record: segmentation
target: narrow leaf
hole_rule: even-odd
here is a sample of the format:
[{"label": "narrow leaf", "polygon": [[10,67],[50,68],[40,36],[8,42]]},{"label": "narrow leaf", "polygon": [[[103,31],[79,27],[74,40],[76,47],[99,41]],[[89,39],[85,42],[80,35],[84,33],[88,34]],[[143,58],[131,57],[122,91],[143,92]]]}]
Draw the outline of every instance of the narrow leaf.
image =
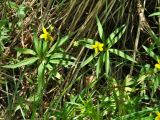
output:
[{"label": "narrow leaf", "polygon": [[136,62],[133,58],[121,51],[117,49],[109,49],[110,52],[119,56],[130,61],[135,62]]},{"label": "narrow leaf", "polygon": [[42,54],[41,53],[40,47],[39,46],[39,42],[38,38],[36,34],[35,33],[33,37],[34,41],[34,48],[38,55]]},{"label": "narrow leaf", "polygon": [[97,78],[98,78],[102,68],[103,64],[103,58],[104,54],[101,54],[98,59],[96,70],[96,74]]},{"label": "narrow leaf", "polygon": [[58,48],[62,45],[69,39],[69,35],[67,35],[65,36],[56,42],[51,48],[48,52],[48,54],[52,52],[57,48]]},{"label": "narrow leaf", "polygon": [[32,58],[27,58],[15,64],[5,65],[1,67],[8,68],[15,68],[20,67],[25,65],[29,65],[32,64],[40,58],[37,57],[30,57]]},{"label": "narrow leaf", "polygon": [[49,59],[55,59],[53,58],[62,59],[70,59],[74,60],[77,59],[65,53],[55,53],[49,57],[51,58]]},{"label": "narrow leaf", "polygon": [[110,68],[110,62],[109,57],[109,53],[108,49],[105,53],[104,57],[105,63],[105,71],[107,78],[108,76],[108,75]]},{"label": "narrow leaf", "polygon": [[149,17],[158,16],[160,16],[160,12],[157,12],[150,14]]},{"label": "narrow leaf", "polygon": [[21,48],[16,48],[16,50],[22,54],[25,54],[36,55],[35,51],[31,50],[33,49]]},{"label": "narrow leaf", "polygon": [[105,39],[104,35],[103,28],[98,17],[96,17],[98,29],[99,35],[102,41],[104,42],[104,37]]},{"label": "narrow leaf", "polygon": [[118,28],[112,33],[110,35],[107,39],[106,41],[108,45],[108,48],[111,48],[116,42],[117,44],[118,39],[119,41],[120,39],[124,33],[126,29],[126,26],[125,28],[123,24],[122,26]]},{"label": "narrow leaf", "polygon": [[154,59],[154,60],[158,61],[160,58],[159,56],[155,54],[152,50],[144,46],[142,46],[148,54],[148,55]]},{"label": "narrow leaf", "polygon": [[84,38],[86,39],[80,40],[77,42],[81,45],[82,45],[87,48],[92,49],[92,46],[95,42],[95,40],[87,38]]},{"label": "narrow leaf", "polygon": [[44,77],[45,69],[45,65],[43,61],[39,66],[38,69],[38,74],[37,78],[38,82],[38,90],[37,91],[38,99],[41,98],[41,97],[43,93],[42,92],[44,88],[45,78]]},{"label": "narrow leaf", "polygon": [[47,52],[49,47],[48,46],[48,41],[43,41],[42,44],[42,51],[45,56],[46,52],[46,50]]},{"label": "narrow leaf", "polygon": [[49,62],[53,64],[65,65],[64,66],[66,67],[70,65],[73,65],[73,62],[68,60],[58,59],[51,59]]},{"label": "narrow leaf", "polygon": [[82,62],[80,66],[81,68],[85,66],[90,63],[93,59],[95,56],[96,58],[96,55],[92,55],[88,58],[83,62]]}]

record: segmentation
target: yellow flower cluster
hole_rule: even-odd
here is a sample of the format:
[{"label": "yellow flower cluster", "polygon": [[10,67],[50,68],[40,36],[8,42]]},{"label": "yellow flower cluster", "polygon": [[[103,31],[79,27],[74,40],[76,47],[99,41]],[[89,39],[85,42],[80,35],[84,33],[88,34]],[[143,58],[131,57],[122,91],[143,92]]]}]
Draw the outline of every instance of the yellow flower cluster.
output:
[{"label": "yellow flower cluster", "polygon": [[46,41],[52,41],[53,39],[53,38],[49,32],[47,32],[46,28],[43,27],[42,30],[43,30],[43,34],[40,35],[40,38],[45,40]]},{"label": "yellow flower cluster", "polygon": [[99,51],[103,51],[103,48],[104,44],[97,41],[96,41],[94,45],[92,45],[92,47],[95,51],[96,55],[97,53],[98,55]]},{"label": "yellow flower cluster", "polygon": [[157,64],[155,64],[155,68],[159,69],[160,71],[160,61],[159,59]]},{"label": "yellow flower cluster", "polygon": [[156,112],[157,116],[156,116],[155,120],[160,120],[160,112]]}]

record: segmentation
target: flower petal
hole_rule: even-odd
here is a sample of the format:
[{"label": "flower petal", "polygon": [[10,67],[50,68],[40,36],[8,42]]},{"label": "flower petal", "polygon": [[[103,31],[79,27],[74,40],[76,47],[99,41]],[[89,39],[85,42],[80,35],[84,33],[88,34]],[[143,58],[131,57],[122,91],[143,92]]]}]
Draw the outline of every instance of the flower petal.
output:
[{"label": "flower petal", "polygon": [[95,48],[95,54],[98,54],[99,50],[98,52],[98,48]]},{"label": "flower petal", "polygon": [[103,51],[103,47],[101,47],[100,46],[99,51]]},{"label": "flower petal", "polygon": [[158,116],[154,119],[156,120],[160,120],[160,118]]},{"label": "flower petal", "polygon": [[53,41],[53,37],[50,35],[49,34],[48,39],[51,41]]},{"label": "flower petal", "polygon": [[98,47],[103,47],[105,45],[102,43],[98,45],[100,46]]},{"label": "flower petal", "polygon": [[94,49],[96,48],[96,45],[94,45],[90,46]]},{"label": "flower petal", "polygon": [[155,67],[158,69],[160,69],[160,64],[155,64]]},{"label": "flower petal", "polygon": [[45,27],[42,28],[44,34],[48,33]]},{"label": "flower petal", "polygon": [[45,34],[41,34],[40,36],[41,40],[43,38],[45,38]]},{"label": "flower petal", "polygon": [[[156,112],[157,116],[160,117],[160,112]],[[160,64],[159,63],[159,65],[160,65]]]},{"label": "flower petal", "polygon": [[97,40],[95,43],[96,47],[97,46],[100,44]]}]

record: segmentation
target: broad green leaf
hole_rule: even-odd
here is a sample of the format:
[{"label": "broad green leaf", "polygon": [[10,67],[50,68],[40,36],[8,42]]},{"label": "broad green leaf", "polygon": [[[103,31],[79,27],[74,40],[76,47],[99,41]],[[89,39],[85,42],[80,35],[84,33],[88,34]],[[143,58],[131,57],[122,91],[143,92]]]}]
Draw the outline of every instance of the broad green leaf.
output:
[{"label": "broad green leaf", "polygon": [[94,54],[92,55],[84,61],[82,62],[80,66],[81,68],[85,66],[90,63],[93,59],[93,58],[97,56],[97,55]]},{"label": "broad green leaf", "polygon": [[108,43],[108,48],[111,48],[116,42],[117,44],[117,41],[121,38],[124,33],[126,29],[125,25],[122,25],[122,26],[118,28],[113,32],[110,34],[106,41],[107,45]]},{"label": "broad green leaf", "polygon": [[104,54],[100,54],[99,58],[98,59],[96,70],[96,74],[97,78],[98,78],[102,68],[103,64],[103,58]]},{"label": "broad green leaf", "polygon": [[42,44],[42,50],[44,55],[45,55],[48,49],[48,41],[43,41]]},{"label": "broad green leaf", "polygon": [[105,53],[104,57],[103,55],[105,62],[105,71],[107,77],[110,69],[110,63],[109,56],[109,52],[108,49]]},{"label": "broad green leaf", "polygon": [[39,46],[39,42],[38,38],[36,34],[35,33],[33,37],[34,41],[34,46],[35,50],[39,56],[41,54],[41,50]]},{"label": "broad green leaf", "polygon": [[148,54],[148,55],[154,59],[154,60],[158,61],[160,58],[159,56],[155,54],[152,50],[144,46],[142,46]]},{"label": "broad green leaf", "polygon": [[160,12],[157,12],[150,14],[149,17],[158,16],[160,16]]},{"label": "broad green leaf", "polygon": [[30,96],[28,100],[32,102],[33,102],[33,101],[38,103],[42,98],[43,94],[43,90],[45,85],[45,76],[44,78],[45,70],[45,61],[42,61],[40,65],[38,67],[37,82],[38,85],[36,93],[34,93],[34,94]]},{"label": "broad green leaf", "polygon": [[117,49],[109,49],[110,52],[115,54],[123,58],[136,63],[136,62],[133,58],[121,51]]},{"label": "broad green leaf", "polygon": [[16,48],[16,50],[22,54],[25,54],[36,55],[35,51],[31,50],[33,49],[21,48]]},{"label": "broad green leaf", "polygon": [[36,57],[30,57],[32,58],[27,58],[15,64],[11,64],[2,66],[2,67],[7,68],[17,68],[25,65],[29,65],[32,64],[40,58]]},{"label": "broad green leaf", "polygon": [[52,46],[48,52],[48,54],[52,52],[56,49],[60,47],[62,45],[69,39],[69,35],[67,35],[65,36],[59,40]]},{"label": "broad green leaf", "polygon": [[38,82],[37,80],[38,84],[38,87],[37,94],[39,97],[40,98],[41,97],[43,93],[42,92],[44,88],[45,79],[44,75],[45,71],[45,63],[43,60],[42,63],[39,65],[38,70],[38,74],[37,78]]},{"label": "broad green leaf", "polygon": [[98,29],[99,35],[102,41],[104,42],[105,36],[104,35],[103,28],[100,22],[98,17],[96,17]]},{"label": "broad green leaf", "polygon": [[38,41],[38,45],[39,57],[42,58],[43,56],[43,47],[44,49],[43,45],[43,41],[41,40]]}]

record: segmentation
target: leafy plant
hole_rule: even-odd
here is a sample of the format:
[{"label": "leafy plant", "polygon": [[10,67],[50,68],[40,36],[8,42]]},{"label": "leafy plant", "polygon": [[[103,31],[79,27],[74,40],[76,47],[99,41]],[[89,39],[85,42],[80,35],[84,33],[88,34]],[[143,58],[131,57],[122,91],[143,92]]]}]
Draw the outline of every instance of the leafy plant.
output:
[{"label": "leafy plant", "polygon": [[[43,92],[42,92],[45,86],[45,74],[46,70],[52,71],[52,73],[56,73],[53,75],[57,75],[58,73],[56,69],[55,69],[57,65],[64,66],[66,67],[70,65],[73,65],[75,58],[65,53],[63,49],[61,47],[69,38],[69,36],[68,35],[63,37],[62,38],[57,40],[50,48],[49,44],[50,42],[46,40],[47,41],[45,41],[41,39],[39,40],[36,34],[34,36],[34,49],[21,48],[17,48],[18,54],[19,57],[22,54],[26,55],[30,55],[31,56],[23,59],[25,60],[22,60],[15,64],[4,65],[3,67],[6,68],[13,68],[11,69],[17,68],[23,66],[35,64],[37,63],[37,84],[38,82],[36,97],[35,99],[37,100],[42,97],[41,96]],[[48,33],[47,35],[49,35]]]},{"label": "leafy plant", "polygon": [[105,66],[105,75],[108,76],[110,69],[110,53],[112,53],[121,57],[127,60],[131,61],[136,62],[134,59],[120,50],[116,49],[113,49],[112,46],[118,42],[124,33],[126,29],[126,27],[127,26],[123,25],[115,30],[115,31],[110,34],[108,38],[106,38],[104,33],[103,30],[102,26],[98,18],[98,17],[96,18],[97,22],[98,30],[100,38],[102,43],[99,42],[92,39],[88,39],[88,38],[79,41],[79,44],[81,44],[86,47],[90,49],[95,49],[95,53],[91,55],[85,61],[81,63],[81,67],[83,67],[89,63],[96,57],[98,57],[97,60],[98,58],[96,65],[96,74],[98,78],[101,71],[104,64]]},{"label": "leafy plant", "polygon": [[10,25],[8,21],[4,19],[3,19],[1,20],[0,21],[0,52],[1,54],[4,50],[5,44],[9,42],[10,39],[9,32],[12,30],[7,27],[5,26],[9,25],[10,28]]}]

